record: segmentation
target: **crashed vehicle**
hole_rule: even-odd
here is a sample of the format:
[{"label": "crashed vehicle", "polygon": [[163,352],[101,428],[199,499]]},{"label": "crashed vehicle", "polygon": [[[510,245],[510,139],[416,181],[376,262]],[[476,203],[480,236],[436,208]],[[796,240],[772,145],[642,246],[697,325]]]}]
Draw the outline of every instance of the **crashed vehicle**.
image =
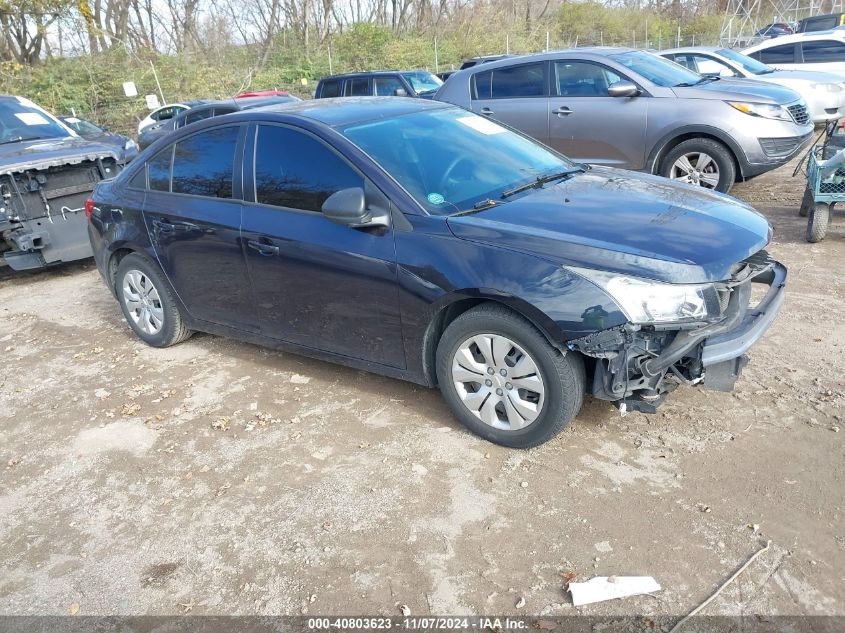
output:
[{"label": "crashed vehicle", "polygon": [[124,163],[123,153],[116,145],[84,139],[34,103],[22,97],[0,95],[0,254],[4,263],[17,270],[31,269],[91,257],[84,213],[84,203],[98,182],[118,174]]},{"label": "crashed vehicle", "polygon": [[[486,118],[447,104],[417,99],[342,98],[324,99],[246,111],[205,120],[178,130],[149,147],[116,179],[99,184],[86,207],[97,267],[135,334],[151,346],[166,347],[187,339],[196,330],[232,336],[439,388],[455,416],[471,430],[490,441],[513,447],[535,446],[559,433],[579,411],[586,392],[630,410],[653,412],[677,385],[701,383],[716,390],[730,390],[743,368],[748,350],[772,324],[785,296],[786,269],[764,251],[773,233],[766,219],[747,205],[725,195],[650,175],[577,164],[535,141]],[[752,301],[752,286],[760,287],[764,298]]]}]

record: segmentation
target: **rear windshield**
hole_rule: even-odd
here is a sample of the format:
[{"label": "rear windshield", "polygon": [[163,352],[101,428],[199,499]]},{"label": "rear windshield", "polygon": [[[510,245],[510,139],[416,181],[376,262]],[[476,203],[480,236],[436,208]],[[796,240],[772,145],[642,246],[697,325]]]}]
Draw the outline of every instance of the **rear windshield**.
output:
[{"label": "rear windshield", "polygon": [[774,72],[774,69],[759,61],[730,49],[719,49],[717,54],[739,65],[747,71],[753,74],[758,75],[766,74]]},{"label": "rear windshield", "polygon": [[73,132],[59,123],[50,115],[34,104],[24,99],[5,99],[0,101],[0,143],[9,143],[21,141],[74,136]]}]

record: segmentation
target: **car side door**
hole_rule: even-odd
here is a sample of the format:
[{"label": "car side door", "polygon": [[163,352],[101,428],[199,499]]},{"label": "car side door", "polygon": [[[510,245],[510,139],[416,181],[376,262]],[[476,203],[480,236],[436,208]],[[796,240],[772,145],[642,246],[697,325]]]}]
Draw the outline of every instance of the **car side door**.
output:
[{"label": "car side door", "polygon": [[321,214],[322,205],[329,196],[341,190],[358,187],[365,189],[369,208],[389,213],[389,201],[365,176],[325,140],[301,128],[272,122],[251,126],[246,152],[245,172],[247,176],[242,236],[263,335],[326,352],[398,368],[405,366],[399,304],[393,227],[356,227],[334,223]]},{"label": "car side door", "polygon": [[539,61],[500,67],[476,73],[470,78],[471,111],[492,118],[521,131],[544,143],[548,141],[549,129],[547,80],[548,64],[544,61]]},{"label": "car side door", "polygon": [[628,78],[604,65],[591,61],[562,59],[551,62],[552,95],[548,102],[549,130],[549,145],[572,159],[582,162],[603,164],[631,169],[644,169],[646,160],[646,143],[649,97],[643,94],[629,97],[613,97],[608,94],[609,85]]},{"label": "car side door", "polygon": [[157,258],[165,274],[191,316],[200,320],[250,331],[259,330],[240,239],[242,185],[239,167],[247,128],[240,125],[224,125],[201,130],[167,146],[147,162],[148,189],[143,208],[144,220]]},{"label": "car side door", "polygon": [[748,56],[775,68],[803,68],[800,64],[800,58],[795,57],[799,44],[790,43],[768,47],[749,53]]}]

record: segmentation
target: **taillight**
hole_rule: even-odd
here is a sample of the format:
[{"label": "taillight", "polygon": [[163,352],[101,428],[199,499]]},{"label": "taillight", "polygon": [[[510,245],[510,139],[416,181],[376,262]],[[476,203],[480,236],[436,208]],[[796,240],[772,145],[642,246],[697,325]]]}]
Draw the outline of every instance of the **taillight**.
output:
[{"label": "taillight", "polygon": [[84,206],[86,218],[89,219],[91,218],[95,207],[95,204],[93,199],[90,198],[85,201],[85,206]]}]

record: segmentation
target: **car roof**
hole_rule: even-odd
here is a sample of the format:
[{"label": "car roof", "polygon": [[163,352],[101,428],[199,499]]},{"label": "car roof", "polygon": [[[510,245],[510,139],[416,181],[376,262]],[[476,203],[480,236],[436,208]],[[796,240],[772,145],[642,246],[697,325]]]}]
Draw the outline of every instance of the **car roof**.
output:
[{"label": "car roof", "polygon": [[420,72],[429,73],[430,71],[423,69],[406,69],[402,70],[383,70],[361,71],[331,75],[322,78],[320,81],[356,77],[392,74],[398,74],[416,72]]},{"label": "car roof", "polygon": [[492,69],[536,61],[542,61],[561,58],[561,56],[577,58],[582,57],[588,59],[605,58],[611,55],[640,50],[628,47],[595,46],[593,47],[583,47],[553,50],[545,52],[510,56],[480,64],[464,69],[458,72],[471,74],[478,72],[485,72]]},{"label": "car roof", "polygon": [[431,100],[397,97],[342,97],[299,101],[285,104],[278,104],[249,109],[248,113],[277,113],[312,120],[332,127],[349,125],[379,119],[391,118],[417,112],[456,108],[452,105]]},{"label": "car roof", "polygon": [[664,49],[657,52],[661,55],[671,53],[693,53],[697,52],[706,53],[714,53],[725,48],[724,47],[710,46],[689,46],[685,47],[680,47],[668,49]]},{"label": "car roof", "polygon": [[755,51],[786,44],[793,44],[805,41],[810,41],[818,39],[845,39],[845,32],[835,29],[829,29],[829,30],[800,33],[784,35],[761,42],[743,49],[745,51]]}]

